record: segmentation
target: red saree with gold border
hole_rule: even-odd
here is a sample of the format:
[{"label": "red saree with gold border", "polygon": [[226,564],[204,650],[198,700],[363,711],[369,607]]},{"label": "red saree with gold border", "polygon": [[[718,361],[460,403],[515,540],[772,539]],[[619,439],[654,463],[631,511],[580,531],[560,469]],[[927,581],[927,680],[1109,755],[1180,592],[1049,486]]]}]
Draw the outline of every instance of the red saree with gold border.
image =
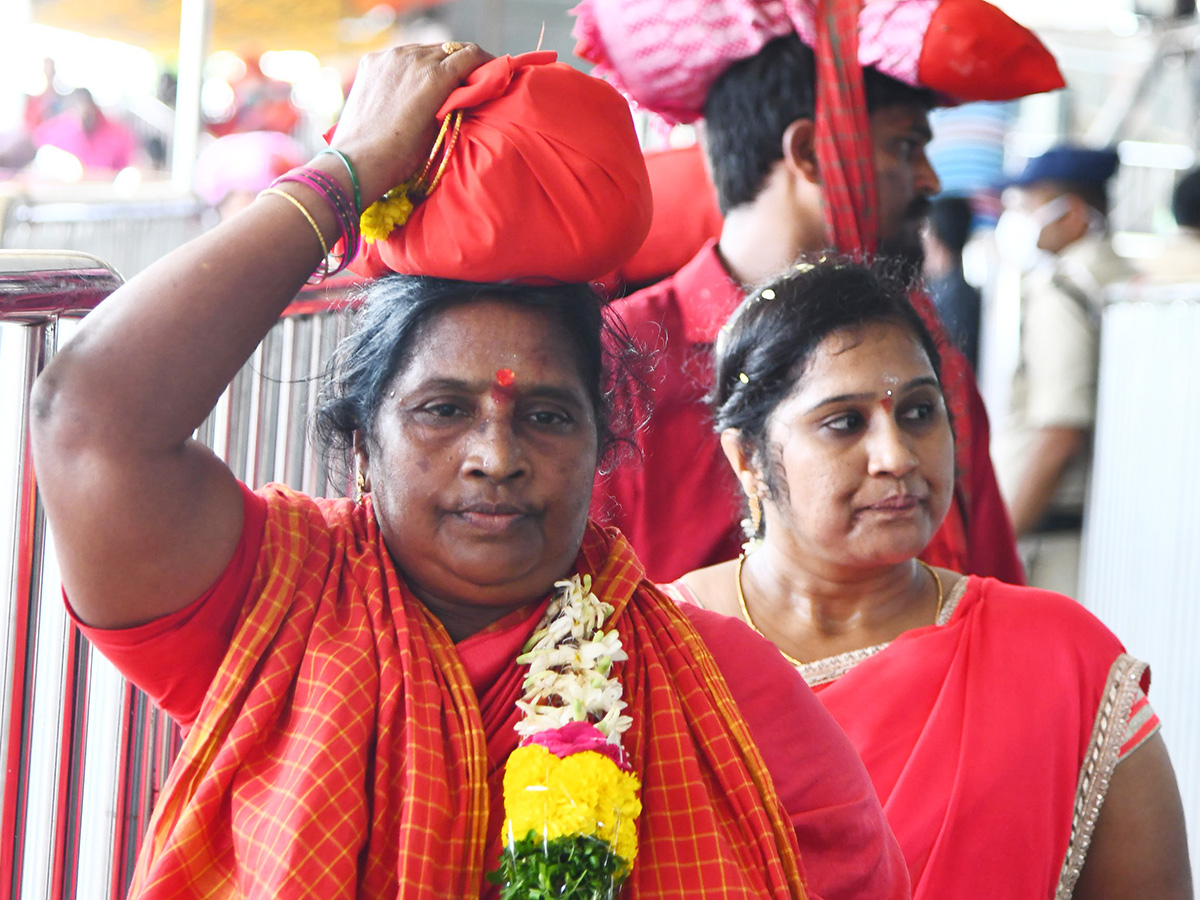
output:
[{"label": "red saree with gold border", "polygon": [[972,576],[961,581],[949,599],[941,624],[908,631],[890,643],[806,664],[799,668],[862,757],[907,861],[915,900],[973,896],[1020,898],[1069,897],[1081,869],[1110,778],[1120,755],[1150,734],[1158,724],[1138,726],[1135,706],[1150,683],[1147,666],[1128,655],[1116,637],[1077,602],[1061,595]]}]

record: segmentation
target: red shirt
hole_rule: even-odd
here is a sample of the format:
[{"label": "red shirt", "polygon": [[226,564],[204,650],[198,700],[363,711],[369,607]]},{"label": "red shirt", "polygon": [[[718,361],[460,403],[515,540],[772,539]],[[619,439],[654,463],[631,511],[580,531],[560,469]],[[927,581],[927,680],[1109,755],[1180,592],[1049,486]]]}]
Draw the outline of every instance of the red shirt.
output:
[{"label": "red shirt", "polygon": [[[719,330],[743,298],[745,293],[727,272],[717,252],[716,241],[709,241],[698,254],[672,277],[612,304],[609,311],[621,319],[634,342],[651,362],[652,370],[643,375],[654,393],[649,421],[635,436],[642,459],[623,460],[614,471],[598,478],[591,512],[599,521],[619,527],[632,543],[651,580],[665,584],[694,569],[736,557],[745,538],[739,525],[744,510],[740,487],[720,447],[705,398],[713,377],[712,346]],[[964,356],[949,343],[930,301],[921,295],[914,302],[939,343],[943,358],[943,383],[957,435],[955,503],[922,556],[926,561],[970,574],[989,575],[1011,583],[1025,582],[1007,512],[999,493],[988,449],[988,417]]]}]

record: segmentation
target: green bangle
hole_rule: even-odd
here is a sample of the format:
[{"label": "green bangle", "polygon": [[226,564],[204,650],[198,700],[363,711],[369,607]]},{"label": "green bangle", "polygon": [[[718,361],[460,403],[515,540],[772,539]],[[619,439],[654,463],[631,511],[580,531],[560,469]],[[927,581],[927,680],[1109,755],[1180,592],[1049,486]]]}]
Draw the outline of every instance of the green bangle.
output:
[{"label": "green bangle", "polygon": [[362,205],[360,184],[355,170],[349,158],[342,152],[334,148],[327,148],[320,151],[317,155],[330,154],[334,155],[341,160],[347,169],[353,186],[355,203],[356,214],[361,215],[363,210]]}]

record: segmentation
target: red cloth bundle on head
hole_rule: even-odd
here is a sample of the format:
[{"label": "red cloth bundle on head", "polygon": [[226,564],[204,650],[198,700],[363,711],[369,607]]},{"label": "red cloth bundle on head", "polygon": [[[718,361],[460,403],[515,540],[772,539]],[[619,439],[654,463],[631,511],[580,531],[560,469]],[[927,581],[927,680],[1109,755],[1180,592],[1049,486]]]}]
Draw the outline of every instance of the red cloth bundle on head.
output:
[{"label": "red cloth bundle on head", "polygon": [[611,279],[616,285],[625,286],[652,283],[670,275],[692,258],[705,242],[720,235],[723,220],[718,206],[715,191],[707,172],[702,149],[698,144],[686,147],[652,151],[644,154],[653,195],[653,216],[648,235],[638,250],[613,273]]},{"label": "red cloth bundle on head", "polygon": [[481,281],[584,282],[600,278],[617,267],[637,250],[649,230],[652,206],[649,182],[628,105],[610,85],[556,61],[553,51],[494,59],[472,73],[464,85],[453,92],[438,113],[439,121],[461,109],[464,113],[456,141],[448,141],[443,175],[427,198],[417,203],[406,223],[396,228],[386,240],[363,245],[352,269],[372,277],[394,272]]}]

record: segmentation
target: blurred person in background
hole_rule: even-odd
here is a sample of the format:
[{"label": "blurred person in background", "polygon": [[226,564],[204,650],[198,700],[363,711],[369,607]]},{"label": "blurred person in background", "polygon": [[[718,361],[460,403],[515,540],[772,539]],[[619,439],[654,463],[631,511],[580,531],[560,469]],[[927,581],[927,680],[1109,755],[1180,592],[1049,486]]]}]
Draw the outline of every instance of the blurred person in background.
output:
[{"label": "blurred person in background", "polygon": [[244,59],[245,73],[230,85],[233,92],[233,107],[228,118],[222,121],[209,123],[208,130],[218,136],[239,132],[262,131],[274,131],[290,134],[294,133],[301,119],[301,113],[291,99],[292,87],[288,82],[269,77],[262,71],[259,54],[250,54]]},{"label": "blurred person in background", "polygon": [[1084,506],[1091,456],[1091,436],[1095,418],[1100,312],[1105,287],[1134,277],[1135,270],[1114,252],[1108,227],[1108,184],[1119,166],[1116,150],[1060,145],[1029,161],[1021,173],[1006,183],[1005,208],[994,235],[1001,256],[1021,269],[1020,348],[1007,413],[997,429],[993,447],[997,476],[1009,507],[1030,584],[1076,597]]},{"label": "blurred person in background", "polygon": [[[144,148],[152,166],[158,169],[169,169],[170,162],[168,155],[169,149],[165,133],[154,133],[146,138]],[[178,82],[176,74],[170,71],[164,71],[160,73],[155,92],[156,99],[169,110],[172,117],[176,106]]]},{"label": "blurred person in background", "polygon": [[67,93],[60,92],[56,84],[56,62],[48,57],[43,60],[43,74],[45,85],[42,91],[37,94],[27,96],[24,111],[25,128],[31,133],[42,123],[64,111],[67,107],[68,97]]},{"label": "blurred person in background", "polygon": [[230,134],[210,141],[204,145],[198,156],[193,175],[193,183],[197,194],[218,211],[223,220],[247,206],[280,175],[304,163],[307,155],[296,140],[280,132],[269,130]]},{"label": "blurred person in background", "polygon": [[78,88],[70,93],[68,107],[65,111],[42,123],[33,131],[33,143],[39,148],[49,145],[65,151],[77,158],[86,172],[112,173],[133,165],[139,156],[138,140],[132,131],[120,122],[104,114],[87,88]]},{"label": "blurred person in background", "polygon": [[[801,253],[826,249],[880,251],[920,265],[921,225],[939,182],[924,153],[931,134],[927,115],[940,98],[992,99],[1054,89],[1063,83],[1053,58],[1036,37],[986,2],[959,0],[919,6],[886,2],[865,5],[859,19],[840,17],[838,6],[819,22],[764,0],[585,0],[575,9],[577,50],[644,108],[677,122],[704,118],[705,145],[722,215],[722,231],[670,278],[612,305],[656,366],[646,377],[654,392],[653,412],[637,439],[641,455],[598,480],[594,514],[626,533],[654,578],[664,580],[737,555],[742,540],[737,486],[723,458],[704,399],[712,374],[711,353],[721,328],[751,286],[790,266]],[[947,353],[947,392],[959,422],[959,479],[949,515],[925,552],[928,561],[1019,582],[1024,578],[988,454],[988,423],[970,368],[961,354]],[[851,47],[861,29],[865,36],[853,58],[813,52],[822,40]],[[842,143],[820,131],[836,115]],[[703,26],[719,19],[730,24],[722,31]],[[930,303],[921,301],[926,314],[937,319]]]},{"label": "blurred person in background", "polygon": [[1141,261],[1139,266],[1149,283],[1200,283],[1200,168],[1194,168],[1181,177],[1173,191],[1171,207],[1178,231],[1168,237],[1159,255],[1150,259]]},{"label": "blurred person in background", "polygon": [[951,339],[967,358],[973,372],[978,370],[978,359],[981,295],[979,289],[967,282],[963,268],[963,250],[971,233],[973,214],[970,202],[965,197],[943,196],[932,201],[927,218],[927,226],[923,234],[925,284]]}]

